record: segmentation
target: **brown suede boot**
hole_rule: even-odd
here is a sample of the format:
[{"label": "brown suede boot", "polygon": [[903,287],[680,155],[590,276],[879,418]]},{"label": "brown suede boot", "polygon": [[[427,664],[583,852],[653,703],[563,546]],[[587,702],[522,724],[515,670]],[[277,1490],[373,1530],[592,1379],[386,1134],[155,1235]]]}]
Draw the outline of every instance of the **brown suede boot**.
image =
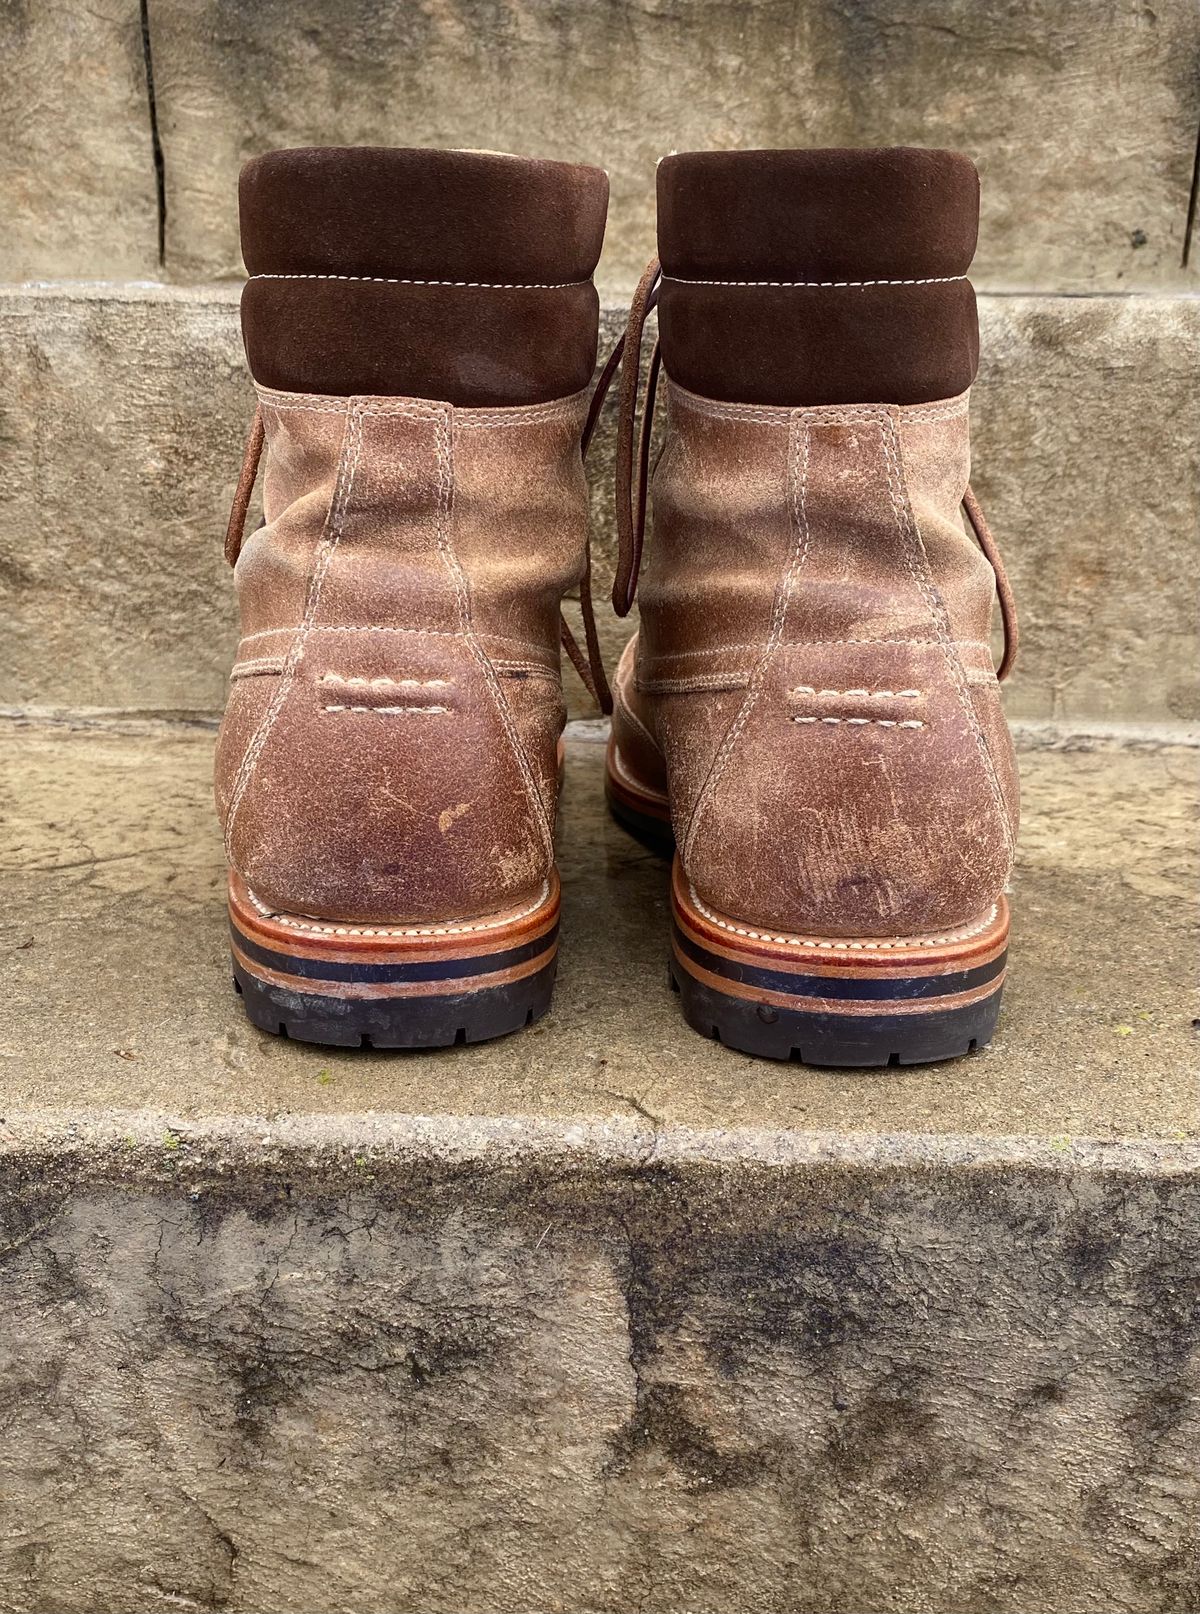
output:
[{"label": "brown suede boot", "polygon": [[[949,1058],[986,1043],[994,1031],[1005,970],[1008,909],[1003,892],[1012,865],[1019,785],[988,643],[995,580],[1009,632],[1002,677],[1015,651],[1015,620],[996,552],[968,488],[968,393],[978,360],[975,299],[967,274],[978,218],[978,176],[967,158],[946,151],[885,150],[689,154],[664,159],[658,170],[661,338],[670,414],[665,446],[653,474],[654,538],[640,595],[641,632],[625,651],[616,685],[608,791],[614,812],[642,834],[671,834],[678,849],[673,873],[673,977],[689,1024],[739,1050],[814,1064],[877,1065]],[[623,559],[613,600],[620,613],[631,605],[637,579],[651,395],[646,401],[640,475],[632,476],[636,357],[644,318],[660,289],[657,265],[650,266],[634,304],[623,375],[618,510]],[[979,545],[964,530],[959,505],[966,504]]]},{"label": "brown suede boot", "polygon": [[[242,174],[243,334],[260,404],[229,528],[243,630],[218,748],[215,787],[229,861],[235,980],[255,1025],[305,1040],[354,1046],[436,1046],[491,1037],[530,1023],[548,1008],[555,969],[559,899],[553,844],[563,707],[559,659],[561,598],[585,576],[587,520],[581,441],[597,339],[598,303],[592,282],[607,215],[607,176],[595,168],[477,153],[364,149],[280,151],[250,163]],[[263,451],[265,526],[241,540],[259,452]]]}]

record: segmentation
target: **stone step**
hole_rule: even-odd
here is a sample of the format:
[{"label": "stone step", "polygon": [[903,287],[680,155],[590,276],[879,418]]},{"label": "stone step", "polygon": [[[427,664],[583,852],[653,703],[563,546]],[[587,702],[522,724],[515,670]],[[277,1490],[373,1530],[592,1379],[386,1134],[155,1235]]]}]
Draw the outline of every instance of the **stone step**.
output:
[{"label": "stone step", "polygon": [[0,112],[6,164],[3,278],[159,275],[186,281],[239,274],[235,178],[244,158],[273,147],[311,143],[470,146],[600,162],[612,173],[612,220],[603,271],[609,284],[632,285],[653,245],[653,164],[670,149],[911,143],[960,147],[978,159],[984,182],[979,284],[996,289],[1068,290],[1195,285],[1184,249],[1200,102],[1200,40],[1192,1],[1009,0],[1002,8],[965,0],[877,0],[868,7],[839,1],[615,0],[588,6],[557,0],[464,0],[453,6],[396,6],[384,0],[305,1],[282,8],[231,0],[115,0],[102,10],[8,7],[0,21],[11,92]]},{"label": "stone step", "polygon": [[1163,1614],[1192,1606],[1188,1533],[1198,1505],[1195,1270],[1200,1254],[1200,1151],[1194,1008],[1183,1003],[1194,880],[1195,753],[1168,747],[1059,746],[1028,751],[1012,971],[998,1039],[987,1051],[942,1067],[861,1074],[759,1064],[688,1033],[665,984],[666,872],[602,814],[597,739],[570,741],[561,838],[565,904],[560,986],[549,1018],[503,1043],[430,1055],[348,1054],[269,1039],[251,1030],[229,988],[221,851],[209,797],[210,732],[132,723],[71,729],[9,724],[0,734],[0,788],[8,837],[0,1116],[0,1496],[0,1610],[222,1608],[234,1614],[306,1614],[311,1608],[432,1614],[845,1610]]},{"label": "stone step", "polygon": [[[4,474],[8,497],[0,514],[0,585],[8,628],[0,639],[0,705],[208,714],[221,709],[235,637],[234,595],[220,546],[253,403],[238,336],[235,288],[173,290],[120,285],[0,290],[0,383],[5,401]],[[1021,608],[1022,658],[1009,698],[1014,716],[1082,722],[1183,723],[1197,717],[1198,590],[1194,551],[1200,468],[1193,450],[1194,384],[1200,341],[1200,301],[1186,297],[996,297],[981,299],[983,361],[974,405],[975,485],[1007,558]],[[597,593],[606,594],[615,559],[610,475],[614,411],[610,403],[593,457]],[[610,666],[632,628],[603,609],[600,629]],[[608,297],[603,314],[602,352],[622,330],[623,307]],[[587,700],[568,672],[573,713],[586,714]]]}]

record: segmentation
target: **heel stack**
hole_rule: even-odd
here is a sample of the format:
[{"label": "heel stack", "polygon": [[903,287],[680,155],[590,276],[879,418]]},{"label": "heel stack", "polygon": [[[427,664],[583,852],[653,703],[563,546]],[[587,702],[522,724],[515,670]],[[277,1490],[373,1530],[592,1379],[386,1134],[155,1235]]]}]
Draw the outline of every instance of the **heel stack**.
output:
[{"label": "heel stack", "polygon": [[610,739],[606,757],[605,790],[610,813],[619,824],[649,849],[663,856],[669,856],[674,852],[675,844],[668,797],[641,783],[626,766],[614,739]]},{"label": "heel stack", "polygon": [[685,1018],[694,1029],[745,1053],[814,1065],[854,1067],[933,1062],[957,1057],[989,1043],[995,1029],[1005,976],[1009,913],[1005,898],[976,922],[940,936],[854,939],[772,935],[706,910],[690,889],[677,857],[672,878],[672,983],[679,992]]},{"label": "heel stack", "polygon": [[269,911],[234,873],[230,873],[229,906],[234,982],[251,1021],[264,1031],[314,1043],[349,1047],[432,1048],[481,1041],[507,1034],[535,1021],[549,1008],[557,960],[560,893],[555,872],[536,903],[518,911],[439,925],[346,924]]}]

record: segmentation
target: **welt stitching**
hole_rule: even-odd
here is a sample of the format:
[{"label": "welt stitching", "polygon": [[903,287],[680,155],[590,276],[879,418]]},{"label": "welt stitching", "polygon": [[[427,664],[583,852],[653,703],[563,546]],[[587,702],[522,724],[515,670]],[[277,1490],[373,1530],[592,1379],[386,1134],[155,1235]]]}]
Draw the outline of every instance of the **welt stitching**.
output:
[{"label": "welt stitching", "polygon": [[362,421],[357,411],[351,411],[347,419],[337,481],[309,590],[304,616],[287,653],[277,690],[242,761],[233,789],[225,833],[226,850],[232,863],[232,840],[235,823],[253,771],[294,684],[295,669],[303,655],[306,638],[317,613],[325,577],[339,542],[362,449]]},{"label": "welt stitching", "polygon": [[763,932],[738,925],[720,918],[699,899],[694,886],[689,881],[689,894],[694,907],[710,922],[727,931],[770,943],[844,951],[906,950],[917,946],[937,946],[967,940],[987,929],[997,917],[998,908],[994,905],[982,919],[971,925],[941,936],[914,937],[887,941],[837,941]]},{"label": "welt stitching", "polygon": [[881,286],[939,284],[959,283],[966,279],[966,275],[901,279],[834,280],[829,281],[747,280],[702,279],[669,275],[663,275],[662,280],[685,285],[744,287],[809,288],[857,288]]},{"label": "welt stitching", "polygon": [[442,279],[427,279],[317,273],[261,273],[247,277],[251,281],[297,280],[371,283],[401,285],[454,287],[476,289],[516,289],[520,290],[567,289],[590,285],[592,279],[553,283],[499,283]]},{"label": "welt stitching", "polygon": [[905,491],[898,435],[892,413],[883,407],[880,411],[880,433],[893,511],[904,542],[907,568],[926,602],[936,629],[942,651],[970,731],[974,734],[1010,861],[1014,850],[1012,832],[998,778],[966,680],[965,670],[954,646],[943,601],[931,577],[927,554]]},{"label": "welt stitching", "polygon": [[545,854],[553,862],[553,835],[543,799],[536,785],[526,756],[516,733],[512,715],[494,667],[478,640],[471,618],[471,598],[462,566],[454,549],[450,529],[453,489],[453,437],[444,416],[438,428],[438,547],[453,583],[458,604],[459,618],[468,647],[478,664],[524,784],[528,800],[540,830]]},{"label": "welt stitching", "polygon": [[261,915],[290,928],[324,934],[378,936],[382,937],[451,935],[500,929],[537,911],[545,902],[549,895],[549,885],[546,881],[542,886],[538,897],[528,906],[516,912],[492,920],[456,925],[408,927],[382,927],[342,926],[305,920],[270,909],[247,886],[247,893],[251,902]]},{"label": "welt stitching", "polygon": [[[807,513],[807,482],[810,454],[810,435],[803,415],[791,417],[789,428],[789,449],[787,463],[789,506],[795,537],[787,569],[778,589],[767,639],[763,652],[749,679],[746,693],[737,716],[712,766],[691,815],[682,856],[686,864],[698,834],[704,812],[713,798],[729,759],[757,701],[771,658],[782,637],[795,579],[807,554],[809,537]],[[801,439],[803,444],[802,464],[800,448]]]}]

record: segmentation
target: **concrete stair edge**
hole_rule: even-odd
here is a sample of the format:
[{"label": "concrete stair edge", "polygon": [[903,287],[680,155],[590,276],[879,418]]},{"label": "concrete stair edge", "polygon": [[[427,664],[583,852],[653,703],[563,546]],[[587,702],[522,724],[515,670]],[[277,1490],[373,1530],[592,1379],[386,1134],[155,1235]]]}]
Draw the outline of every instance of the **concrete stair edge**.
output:
[{"label": "concrete stair edge", "polygon": [[47,1171],[67,1176],[74,1186],[110,1182],[149,1189],[244,1171],[310,1173],[316,1180],[331,1171],[401,1172],[426,1159],[502,1172],[518,1169],[579,1172],[593,1179],[631,1168],[769,1168],[774,1171],[834,1170],[979,1172],[1039,1170],[1062,1176],[1082,1171],[1180,1179],[1200,1171],[1200,1139],[1071,1137],[1055,1138],[1026,1134],[813,1131],[749,1126],[693,1127],[674,1122],[651,1124],[637,1116],[571,1120],[514,1114],[483,1117],[367,1110],[334,1115],[243,1115],[198,1119],[167,1110],[106,1108],[102,1110],[7,1110],[0,1135],[0,1161],[35,1157]]}]

